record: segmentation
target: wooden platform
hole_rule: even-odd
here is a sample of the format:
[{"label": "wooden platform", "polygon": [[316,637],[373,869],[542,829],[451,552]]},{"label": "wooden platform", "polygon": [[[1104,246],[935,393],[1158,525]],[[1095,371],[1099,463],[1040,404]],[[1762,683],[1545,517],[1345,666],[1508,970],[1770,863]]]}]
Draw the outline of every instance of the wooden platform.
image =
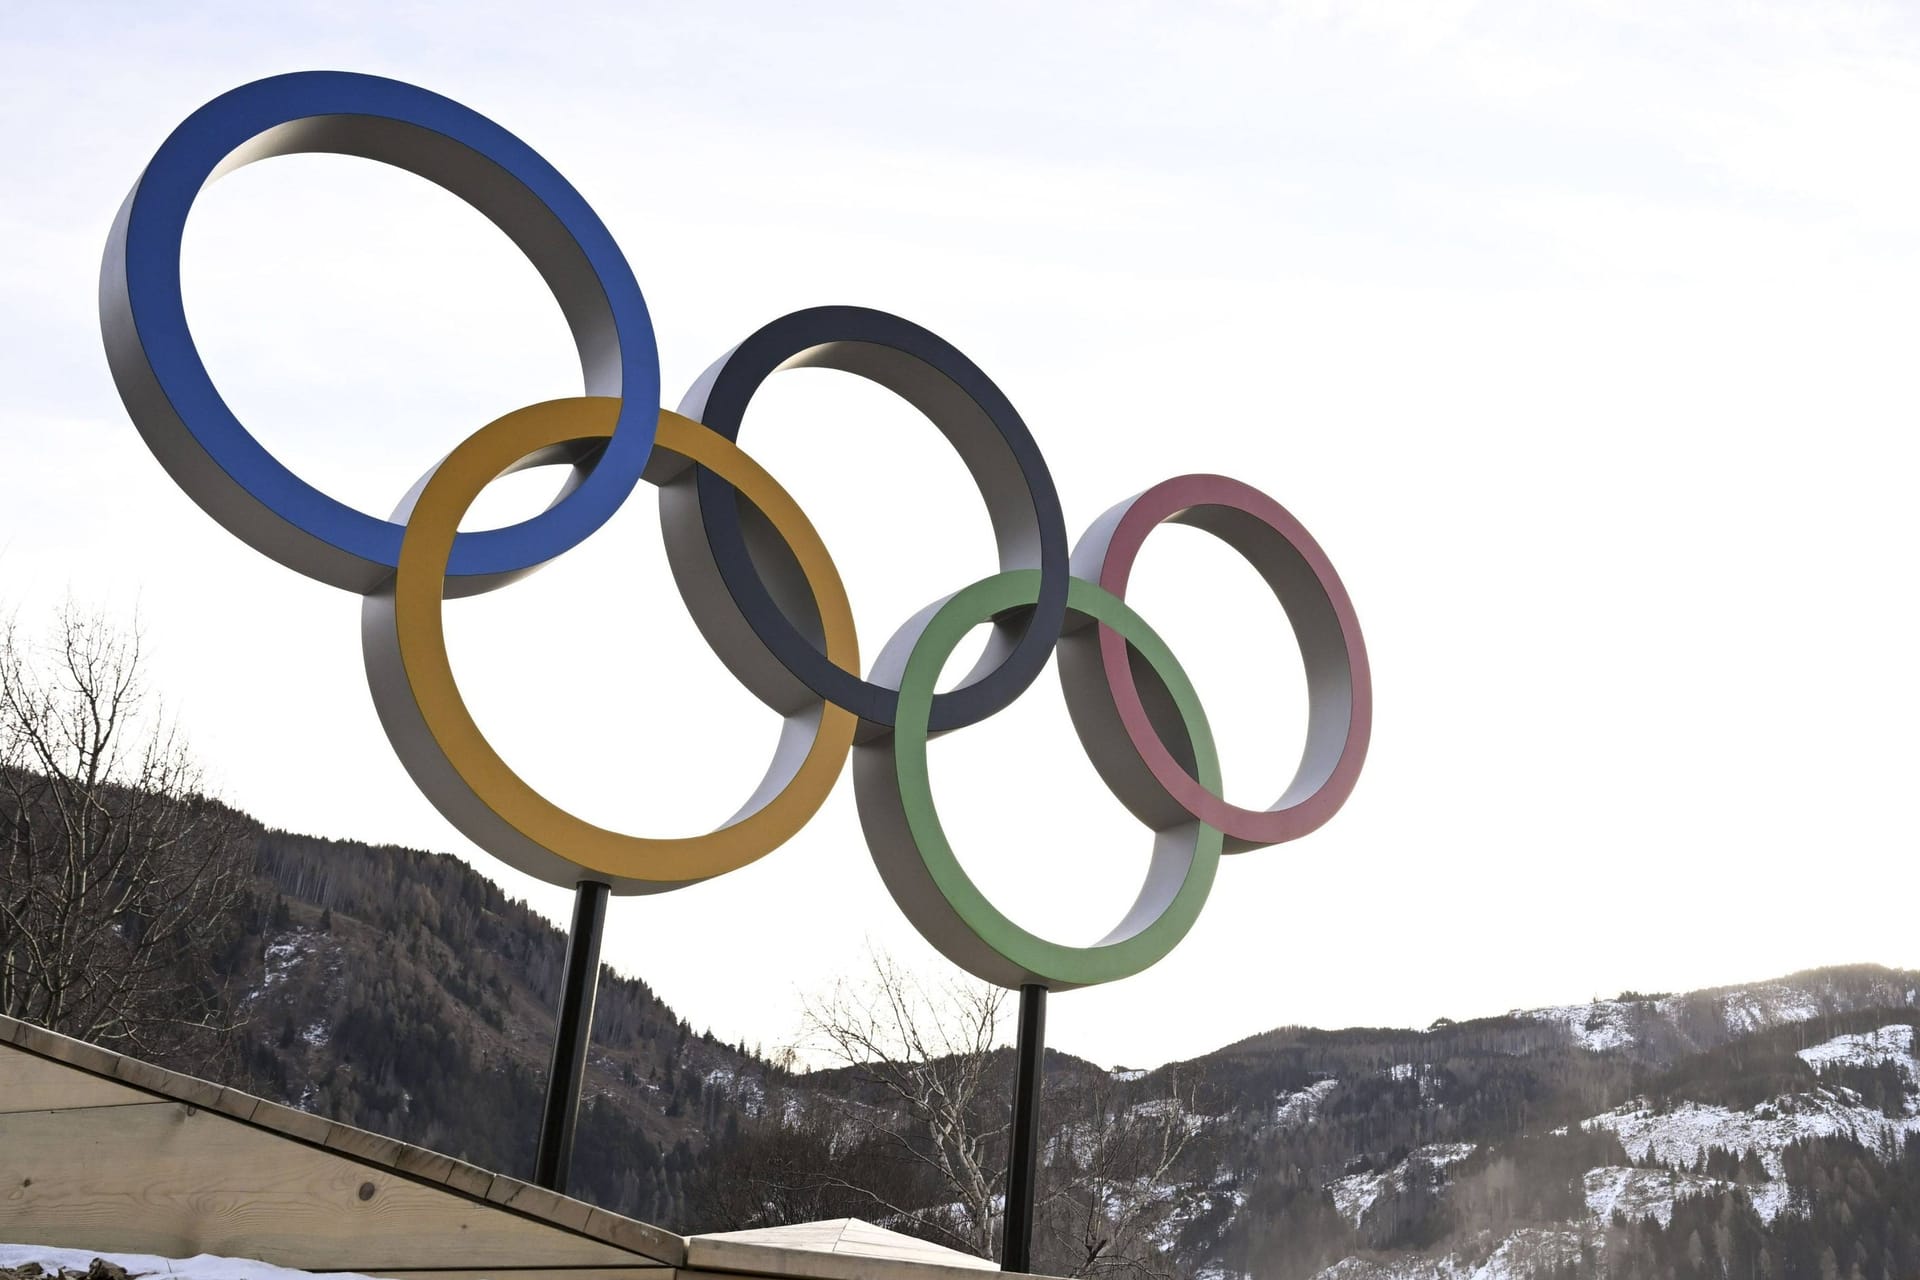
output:
[{"label": "wooden platform", "polygon": [[0,1242],[184,1258],[203,1253],[255,1259],[306,1271],[350,1271],[390,1277],[561,1279],[718,1280],[741,1276],[826,1280],[968,1280],[993,1264],[853,1219],[687,1238],[447,1157],[133,1059],[0,1016]]},{"label": "wooden platform", "polygon": [[913,1263],[911,1274],[918,1280],[978,1280],[978,1272],[1000,1270],[989,1261],[885,1229],[857,1219],[841,1219],[782,1227],[695,1236],[688,1241],[687,1274],[755,1273],[823,1280],[875,1280],[900,1274],[899,1263]]}]

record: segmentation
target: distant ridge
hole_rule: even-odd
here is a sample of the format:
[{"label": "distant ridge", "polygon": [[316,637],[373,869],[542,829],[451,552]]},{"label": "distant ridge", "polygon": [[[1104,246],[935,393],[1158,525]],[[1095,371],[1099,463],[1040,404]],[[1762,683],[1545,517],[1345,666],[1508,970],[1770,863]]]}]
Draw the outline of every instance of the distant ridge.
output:
[{"label": "distant ridge", "polygon": [[[1178,1130],[1170,1162],[1113,1166],[1108,1200],[1139,1206],[1125,1237],[1146,1272],[1213,1280],[1239,1276],[1347,1280],[1517,1280],[1525,1276],[1625,1279],[1692,1274],[1694,1252],[1710,1274],[1821,1275],[1827,1250],[1845,1277],[1858,1244],[1862,1280],[1920,1274],[1920,1072],[1914,1062],[1920,972],[1850,964],[1695,992],[1622,995],[1411,1029],[1279,1027],[1182,1063],[1109,1073],[1064,1053],[1048,1055],[1048,1177],[1089,1177],[1086,1160]],[[266,1097],[522,1178],[528,1174],[564,948],[559,931],[453,856],[257,829],[257,889],[226,977],[246,1024],[232,1055],[230,1082]],[[804,1220],[854,1217],[950,1245],[935,1224],[947,1191],[882,1149],[851,1145],[845,1117],[887,1104],[848,1071],[793,1075],[753,1051],[698,1033],[638,978],[603,976],[573,1190],[583,1199],[678,1232],[756,1230]],[[898,1176],[886,1206],[856,1187],[867,1176]],[[1058,1236],[1049,1247],[1071,1266],[1074,1239]],[[740,1186],[780,1189],[741,1198]]]}]

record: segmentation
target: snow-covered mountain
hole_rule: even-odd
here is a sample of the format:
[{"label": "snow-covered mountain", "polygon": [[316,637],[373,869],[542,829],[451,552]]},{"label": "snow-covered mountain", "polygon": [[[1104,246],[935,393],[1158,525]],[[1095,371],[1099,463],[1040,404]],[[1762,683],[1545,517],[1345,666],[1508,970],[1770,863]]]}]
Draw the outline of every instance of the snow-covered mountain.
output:
[{"label": "snow-covered mountain", "polygon": [[[1836,1275],[1920,1277],[1920,1164],[1913,1056],[1920,974],[1860,965],[1687,994],[1635,994],[1410,1030],[1283,1028],[1156,1071],[1112,1070],[1050,1054],[1046,1107],[1049,1204],[1041,1254],[1052,1268],[1284,1280],[1556,1276],[1667,1277],[1694,1269],[1781,1277]],[[508,1169],[528,1150],[562,947],[555,933],[453,860],[263,833],[257,964],[239,976],[245,1010],[259,1037],[246,1054],[244,1088]],[[695,1033],[637,981],[603,982],[589,1084],[594,1114],[575,1169],[583,1191],[607,1206],[674,1226],[707,1229],[860,1213],[936,1236],[945,1188],[914,1183],[894,1147],[849,1142],[849,1115],[886,1106],[850,1076],[799,1076]],[[1005,1123],[998,1085],[980,1093],[980,1133]],[[862,1188],[893,1178],[886,1210]]]},{"label": "snow-covered mountain", "polygon": [[1278,1030],[1132,1083],[1145,1089],[1183,1080],[1201,1121],[1187,1180],[1157,1188],[1152,1197],[1178,1213],[1177,1229],[1162,1232],[1177,1267],[1213,1280],[1243,1277],[1330,1280],[1518,1280],[1533,1278],[1723,1275],[1920,1277],[1920,974],[1861,965],[1691,993],[1622,996],[1404,1032]]},{"label": "snow-covered mountain", "polygon": [[1578,1046],[1593,1051],[1622,1051],[1657,1061],[1668,1061],[1685,1053],[1707,1050],[1734,1039],[1788,1025],[1805,1025],[1812,1031],[1821,1018],[1872,1008],[1920,1007],[1920,974],[1867,967],[1816,970],[1775,981],[1703,990],[1680,995],[1639,995],[1629,992],[1615,999],[1512,1012],[1511,1017],[1534,1019],[1562,1027]]}]

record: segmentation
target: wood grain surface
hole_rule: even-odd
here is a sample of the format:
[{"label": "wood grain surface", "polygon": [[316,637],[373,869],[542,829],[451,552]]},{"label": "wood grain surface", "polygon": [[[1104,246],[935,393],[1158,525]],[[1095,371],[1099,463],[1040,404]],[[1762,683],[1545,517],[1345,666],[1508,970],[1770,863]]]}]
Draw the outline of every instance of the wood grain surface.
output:
[{"label": "wood grain surface", "polygon": [[78,1071],[63,1064],[20,1052],[0,1049],[0,1113],[151,1103],[157,1100],[151,1095],[112,1081]]},{"label": "wood grain surface", "polygon": [[185,1257],[203,1253],[248,1257],[300,1269],[370,1271],[644,1266],[649,1260],[629,1251],[250,1126],[220,1114],[178,1102],[0,1113],[0,1240]]}]

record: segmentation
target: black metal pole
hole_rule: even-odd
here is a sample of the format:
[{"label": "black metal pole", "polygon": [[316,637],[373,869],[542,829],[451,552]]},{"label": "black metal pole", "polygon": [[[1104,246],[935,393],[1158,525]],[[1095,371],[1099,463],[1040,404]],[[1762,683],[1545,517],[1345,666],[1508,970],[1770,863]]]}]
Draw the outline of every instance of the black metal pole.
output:
[{"label": "black metal pole", "polygon": [[610,888],[604,883],[585,881],[578,883],[553,1051],[539,1139],[534,1182],[538,1185],[565,1195],[573,1152],[577,1114],[587,1060],[600,965],[600,954]]},{"label": "black metal pole", "polygon": [[1038,1149],[1040,1096],[1045,1035],[1046,987],[1029,983],[1021,987],[1016,1073],[1012,1117],[1001,1267],[1004,1272],[1030,1272]]}]

